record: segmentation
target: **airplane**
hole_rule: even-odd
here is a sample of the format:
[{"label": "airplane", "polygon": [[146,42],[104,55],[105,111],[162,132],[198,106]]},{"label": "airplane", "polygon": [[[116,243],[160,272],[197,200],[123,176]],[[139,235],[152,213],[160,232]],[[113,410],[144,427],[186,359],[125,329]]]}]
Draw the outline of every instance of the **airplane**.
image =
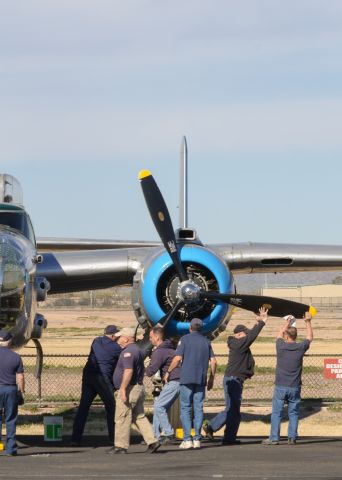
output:
[{"label": "airplane", "polygon": [[290,314],[298,318],[308,310],[314,315],[315,309],[307,305],[277,298],[241,294],[236,292],[233,274],[238,274],[319,270],[338,270],[342,268],[342,246],[259,243],[233,243],[206,245],[201,242],[195,229],[189,228],[187,214],[187,143],[183,136],[181,151],[180,227],[175,231],[164,199],[151,173],[143,169],[138,176],[150,215],[160,237],[160,242],[50,238],[36,238],[29,216],[23,205],[22,189],[18,180],[9,174],[0,174],[0,327],[12,332],[14,348],[20,348],[30,340],[35,343],[37,351],[37,365],[41,370],[43,354],[39,341],[47,324],[46,319],[37,312],[37,304],[45,300],[49,291],[54,294],[107,288],[117,286],[132,285],[132,307],[138,323],[144,334],[140,345],[146,352],[149,347],[148,332],[156,323],[164,326],[168,336],[179,337],[189,332],[190,318],[197,317],[203,320],[203,333],[212,340],[226,328],[235,306],[255,312],[262,306],[268,308],[270,315],[281,317]]}]

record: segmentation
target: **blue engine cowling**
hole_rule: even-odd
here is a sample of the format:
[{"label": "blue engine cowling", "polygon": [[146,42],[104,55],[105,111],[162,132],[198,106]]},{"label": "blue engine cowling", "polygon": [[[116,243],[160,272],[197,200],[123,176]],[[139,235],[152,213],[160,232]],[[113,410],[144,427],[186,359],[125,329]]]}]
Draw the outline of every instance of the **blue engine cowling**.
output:
[{"label": "blue engine cowling", "polygon": [[[173,305],[170,292],[175,289],[173,285],[176,277],[170,256],[165,250],[161,250],[146,262],[136,275],[133,282],[132,299],[133,307],[139,323],[144,328],[150,328],[157,324],[160,320]],[[234,287],[232,275],[224,262],[212,251],[205,247],[198,245],[184,245],[180,253],[181,261],[193,277],[200,288],[208,290],[213,289],[225,293],[233,293]],[[194,310],[192,315],[177,315],[178,318],[171,319],[167,326],[167,336],[181,336],[189,332],[189,321],[191,317],[196,316],[202,318],[204,325],[203,331],[210,338],[215,338],[225,327],[231,317],[232,307],[222,302],[217,302],[208,306],[208,302],[202,301],[203,305]]]}]

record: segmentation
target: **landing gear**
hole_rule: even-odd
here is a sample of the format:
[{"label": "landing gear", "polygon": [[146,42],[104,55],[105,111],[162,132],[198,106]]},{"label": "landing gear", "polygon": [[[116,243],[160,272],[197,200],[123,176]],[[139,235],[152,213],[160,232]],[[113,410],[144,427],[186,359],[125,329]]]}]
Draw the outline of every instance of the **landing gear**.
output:
[{"label": "landing gear", "polygon": [[32,340],[35,345],[36,349],[36,355],[35,376],[36,380],[37,378],[38,384],[38,397],[39,403],[41,402],[42,394],[41,378],[42,374],[43,364],[43,350],[40,341],[37,339],[33,338]]}]

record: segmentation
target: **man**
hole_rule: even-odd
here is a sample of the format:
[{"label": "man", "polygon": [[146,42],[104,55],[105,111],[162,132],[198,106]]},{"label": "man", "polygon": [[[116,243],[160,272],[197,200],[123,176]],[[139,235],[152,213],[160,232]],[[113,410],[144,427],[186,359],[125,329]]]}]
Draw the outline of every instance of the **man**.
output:
[{"label": "man", "polygon": [[[167,413],[170,408],[179,395],[180,387],[179,383],[180,375],[180,367],[175,367],[168,377],[168,382],[165,383],[159,395],[155,398],[154,403],[153,428],[155,437],[163,444],[172,443],[175,441],[174,431],[169,421]],[[145,372],[148,377],[151,377],[157,373],[160,373],[160,377],[163,379],[168,369],[175,354],[175,348],[171,340],[164,338],[164,331],[162,327],[156,326],[150,332],[150,340],[155,349],[152,353],[150,362]]]},{"label": "man", "polygon": [[114,333],[118,333],[118,328],[114,325],[108,325],[104,330],[104,335],[96,338],[93,341],[86,365],[83,370],[82,383],[82,390],[80,404],[74,421],[71,444],[76,447],[80,445],[90,407],[96,396],[99,395],[105,407],[107,422],[108,435],[110,444],[113,445],[114,441],[114,419],[115,411],[114,388],[112,381],[113,373],[117,363],[121,351]]},{"label": "man", "polygon": [[[181,420],[183,428],[183,440],[180,446],[181,449],[200,448],[201,431],[203,420],[203,404],[205,396],[205,386],[210,390],[213,386],[217,363],[209,340],[200,333],[203,327],[203,321],[197,318],[193,318],[190,323],[190,333],[182,337],[178,344],[175,356],[172,361],[168,369],[164,380],[168,382],[173,370],[182,362],[180,381],[180,390]],[[191,434],[191,425],[192,407],[194,411],[194,422],[195,435],[193,440]],[[208,365],[210,361],[210,375],[207,383],[207,379]]]},{"label": "man", "polygon": [[140,432],[148,446],[146,452],[153,453],[162,445],[156,439],[153,433],[152,427],[145,415],[144,408],[144,388],[143,384],[144,372],[144,360],[143,355],[135,342],[135,330],[126,327],[117,333],[118,343],[122,349],[116,368],[114,372],[113,381],[116,391],[115,395],[117,404],[115,418],[116,427],[115,446],[107,453],[126,454],[130,443],[130,430],[133,422]]},{"label": "man", "polygon": [[260,308],[259,312],[259,316],[256,316],[256,323],[250,330],[244,325],[237,325],[234,329],[234,335],[228,337],[229,358],[223,380],[226,408],[212,419],[211,421],[203,426],[205,432],[210,440],[214,439],[214,433],[220,429],[225,425],[223,441],[223,445],[232,445],[241,443],[236,439],[241,419],[241,415],[240,411],[241,405],[243,386],[245,380],[251,378],[254,374],[254,370],[255,362],[250,347],[257,337],[267,321],[267,315],[268,311],[264,308]]},{"label": "man", "polygon": [[303,317],[306,327],[307,336],[305,340],[301,342],[296,342],[297,336],[297,328],[290,325],[293,321],[293,317],[288,318],[284,326],[281,327],[278,333],[276,343],[277,359],[275,385],[272,404],[271,427],[270,437],[262,442],[265,445],[278,445],[280,437],[280,427],[284,402],[288,401],[288,414],[289,418],[288,433],[288,444],[292,445],[296,444],[297,431],[298,427],[300,397],[302,380],[301,379],[304,353],[308,350],[313,339],[313,332],[311,322],[311,314],[307,311]]},{"label": "man", "polygon": [[[6,456],[17,456],[16,430],[16,426],[18,414],[18,390],[23,397],[25,390],[25,381],[23,364],[21,357],[10,349],[12,335],[4,330],[0,330],[0,410],[3,410],[6,426]],[[2,426],[2,416],[0,416],[0,433]]]}]

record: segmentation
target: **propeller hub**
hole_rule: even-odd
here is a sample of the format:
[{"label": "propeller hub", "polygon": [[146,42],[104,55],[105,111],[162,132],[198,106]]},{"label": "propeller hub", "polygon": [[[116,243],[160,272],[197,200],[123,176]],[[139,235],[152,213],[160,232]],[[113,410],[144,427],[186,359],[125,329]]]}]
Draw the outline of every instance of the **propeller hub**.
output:
[{"label": "propeller hub", "polygon": [[200,298],[199,294],[200,292],[200,288],[195,282],[191,281],[184,281],[186,282],[181,282],[178,287],[177,296],[179,299],[183,300],[185,304],[193,304],[198,302]]}]

